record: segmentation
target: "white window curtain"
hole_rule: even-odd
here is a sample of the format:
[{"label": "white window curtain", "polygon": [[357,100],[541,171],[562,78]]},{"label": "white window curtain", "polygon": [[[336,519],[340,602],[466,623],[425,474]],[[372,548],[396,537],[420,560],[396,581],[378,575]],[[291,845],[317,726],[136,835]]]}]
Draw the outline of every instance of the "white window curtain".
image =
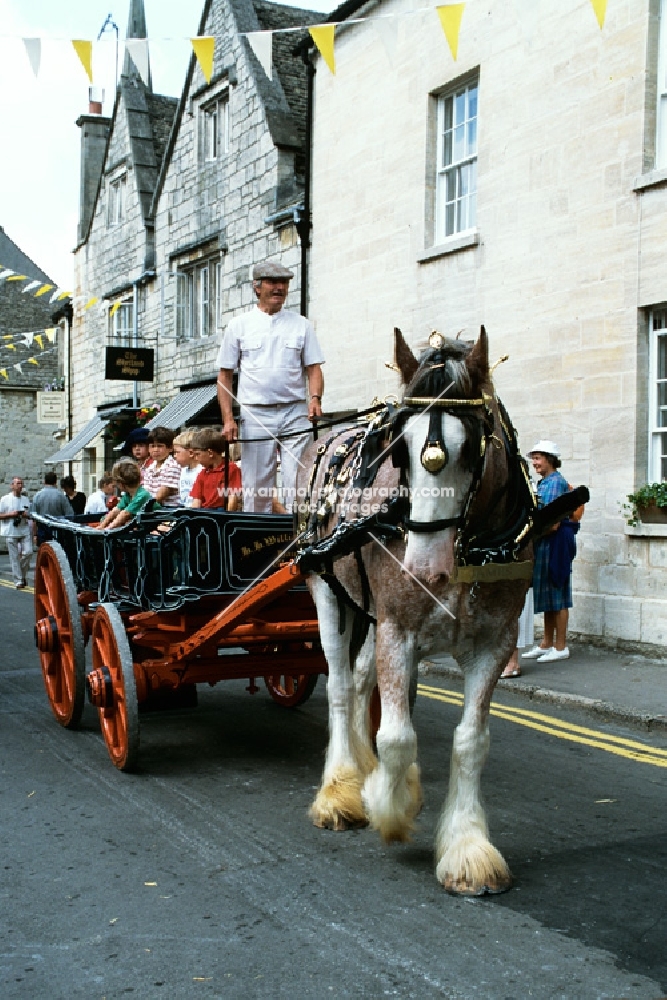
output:
[{"label": "white window curtain", "polygon": [[650,340],[649,373],[649,443],[648,482],[667,482],[667,305],[651,312],[649,326]]}]

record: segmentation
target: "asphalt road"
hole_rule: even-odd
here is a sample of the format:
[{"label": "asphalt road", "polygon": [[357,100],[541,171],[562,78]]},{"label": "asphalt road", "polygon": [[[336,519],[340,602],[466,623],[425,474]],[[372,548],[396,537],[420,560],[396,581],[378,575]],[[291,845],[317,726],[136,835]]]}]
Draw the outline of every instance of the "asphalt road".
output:
[{"label": "asphalt road", "polygon": [[444,894],[433,874],[432,839],[446,784],[451,734],[460,712],[455,682],[424,679],[415,712],[426,802],[413,843],[387,849],[370,830],[336,833],[313,829],[305,814],[318,780],[326,741],[325,684],[321,679],[311,701],[293,712],[276,706],[264,690],[251,698],[240,681],[201,690],[199,708],[142,716],[141,772],[130,777],[113,769],[98,731],[96,713],[87,705],[80,732],[63,731],[50,714],[33,645],[31,595],[1,587],[3,650],[0,665],[0,998],[218,998],[311,997],[586,998],[656,999],[667,995],[667,769],[666,737],[602,725],[500,693],[484,787],[492,836],[513,870],[517,885],[503,896],[463,901]]}]

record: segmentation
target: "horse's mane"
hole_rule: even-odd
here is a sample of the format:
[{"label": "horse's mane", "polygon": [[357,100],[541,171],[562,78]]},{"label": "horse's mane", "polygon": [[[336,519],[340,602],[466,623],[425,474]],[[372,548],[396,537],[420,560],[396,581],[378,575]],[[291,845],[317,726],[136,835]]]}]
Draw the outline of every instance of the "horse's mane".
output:
[{"label": "horse's mane", "polygon": [[427,348],[421,355],[418,368],[406,388],[404,394],[408,397],[470,398],[481,388],[481,384],[486,382],[487,372],[477,371],[469,358],[473,346],[471,342],[445,339],[443,345],[437,348]]}]

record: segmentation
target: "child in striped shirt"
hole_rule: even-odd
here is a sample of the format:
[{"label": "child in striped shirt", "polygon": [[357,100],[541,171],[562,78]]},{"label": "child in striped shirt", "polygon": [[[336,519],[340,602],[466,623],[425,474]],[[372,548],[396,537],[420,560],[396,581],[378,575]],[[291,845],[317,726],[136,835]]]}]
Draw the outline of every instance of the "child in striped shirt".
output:
[{"label": "child in striped shirt", "polygon": [[161,507],[176,508],[180,506],[179,488],[181,468],[172,455],[174,436],[174,432],[169,428],[157,426],[150,431],[148,440],[151,463],[144,469],[143,478],[143,485],[155,500],[159,502]]}]

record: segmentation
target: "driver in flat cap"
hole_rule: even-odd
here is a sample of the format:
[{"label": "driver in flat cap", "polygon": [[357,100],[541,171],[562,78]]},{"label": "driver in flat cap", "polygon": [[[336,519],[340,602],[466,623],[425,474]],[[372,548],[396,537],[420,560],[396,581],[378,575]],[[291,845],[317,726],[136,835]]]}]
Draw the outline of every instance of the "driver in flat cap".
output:
[{"label": "driver in flat cap", "polygon": [[[279,263],[269,261],[253,266],[253,288],[257,299],[256,306],[249,312],[233,318],[226,329],[218,356],[218,396],[223,422],[223,433],[229,442],[237,440],[238,430],[232,411],[232,381],[234,370],[239,370],[238,399],[241,410],[242,465],[245,511],[271,512],[273,493],[276,485],[277,451],[280,445],[283,494],[289,510],[295,497],[296,476],[300,457],[310,438],[309,423],[322,415],[323,376],[321,368],[324,358],[311,323],[305,317],[283,308],[293,273]],[[299,436],[281,438],[303,430]]]}]

